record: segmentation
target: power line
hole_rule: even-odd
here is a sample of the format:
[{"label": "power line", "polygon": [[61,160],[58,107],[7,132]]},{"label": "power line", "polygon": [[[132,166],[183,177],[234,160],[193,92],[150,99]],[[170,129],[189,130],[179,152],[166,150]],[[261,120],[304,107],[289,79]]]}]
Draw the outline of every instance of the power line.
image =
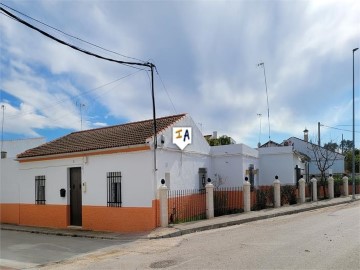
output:
[{"label": "power line", "polygon": [[[26,17],[43,25],[52,29],[65,35],[78,40],[87,44],[91,45],[95,47],[103,50],[126,58],[136,60],[142,62],[146,62],[142,60],[137,58],[124,55],[111,50],[105,48],[88,41],[67,33],[50,25],[43,22],[28,15],[21,12],[2,3],[0,3],[0,5],[2,5]],[[13,19],[15,19],[6,14],[3,14]]]},{"label": "power line", "polygon": [[[40,110],[44,110],[48,108],[52,108],[64,102],[69,101],[72,99],[75,99],[81,96],[83,96],[89,94],[89,93],[109,85],[124,79],[133,75],[141,71],[142,70],[138,70],[134,72],[123,76],[122,77],[108,83],[102,85],[83,92],[80,94],[68,97],[58,101],[48,106],[46,106],[38,109]],[[8,114],[8,119],[14,119],[24,115],[27,115],[32,113],[32,111],[25,111],[25,112],[9,115]]]},{"label": "power line", "polygon": [[64,45],[88,55],[93,56],[100,59],[109,61],[128,66],[134,68],[142,67],[146,67],[150,68],[151,76],[151,84],[152,100],[153,122],[154,156],[154,173],[157,169],[156,164],[156,159],[157,137],[157,131],[155,101],[154,86],[154,82],[153,71],[155,67],[154,63],[146,62],[147,63],[141,62],[133,62],[116,60],[114,59],[105,57],[80,48],[57,38],[25,21],[21,19],[5,9],[0,7],[0,11],[1,11],[14,18],[19,22],[36,31]]},{"label": "power line", "polygon": [[[348,130],[334,127],[323,125],[325,124],[321,124],[321,126],[323,126],[327,128],[338,130],[343,131],[352,132],[352,130]],[[354,132],[359,133],[360,133],[360,132],[356,131]]]},{"label": "power line", "polygon": [[155,67],[156,72],[160,80],[164,90],[166,93],[171,103],[175,114],[177,114],[176,108],[175,107],[170,96],[160,75],[157,68]]},{"label": "power line", "polygon": [[110,58],[99,55],[78,47],[62,40],[48,33],[29,23],[16,16],[3,8],[0,7],[0,11],[4,12],[4,13],[13,18],[17,21],[38,32],[49,38],[54,40],[58,42],[59,43],[81,52],[88,55],[93,56],[97,58],[120,64],[134,68],[132,65],[145,67],[149,67],[150,68],[155,66],[151,63],[144,63],[123,61]]}]

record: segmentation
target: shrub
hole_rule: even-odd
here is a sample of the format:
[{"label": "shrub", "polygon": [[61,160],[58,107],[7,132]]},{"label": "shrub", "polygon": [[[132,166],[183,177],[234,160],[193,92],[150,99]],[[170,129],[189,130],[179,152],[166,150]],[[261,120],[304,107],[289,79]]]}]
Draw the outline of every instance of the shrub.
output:
[{"label": "shrub", "polygon": [[285,186],[281,186],[281,205],[288,204],[292,205],[297,203],[297,191],[296,186],[288,185],[283,185]]}]

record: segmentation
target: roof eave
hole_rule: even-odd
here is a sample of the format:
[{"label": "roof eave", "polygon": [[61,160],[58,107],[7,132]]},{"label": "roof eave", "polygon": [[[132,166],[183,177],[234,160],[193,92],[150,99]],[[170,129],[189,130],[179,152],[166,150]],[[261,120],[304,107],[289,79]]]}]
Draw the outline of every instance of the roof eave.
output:
[{"label": "roof eave", "polygon": [[22,162],[28,162],[44,160],[50,160],[68,158],[87,156],[99,155],[106,154],[122,153],[126,152],[130,152],[145,151],[150,150],[150,147],[148,143],[132,145],[127,146],[107,148],[98,149],[94,150],[83,151],[54,154],[42,155],[27,157],[19,157],[14,160],[16,160],[21,163]]}]

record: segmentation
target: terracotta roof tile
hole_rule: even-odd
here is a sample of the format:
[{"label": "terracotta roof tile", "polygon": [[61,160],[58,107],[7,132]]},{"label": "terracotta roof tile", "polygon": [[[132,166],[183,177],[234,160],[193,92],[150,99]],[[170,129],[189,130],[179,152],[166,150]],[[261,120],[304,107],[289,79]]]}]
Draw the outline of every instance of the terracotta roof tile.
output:
[{"label": "terracotta roof tile", "polygon": [[[153,119],[107,127],[75,132],[69,134],[52,141],[26,151],[18,155],[17,158],[23,158],[45,156],[50,155],[80,152],[128,146],[134,145],[145,144],[147,139],[153,137]],[[170,126],[186,115],[187,114],[180,114],[156,119],[157,127],[157,133]]]}]

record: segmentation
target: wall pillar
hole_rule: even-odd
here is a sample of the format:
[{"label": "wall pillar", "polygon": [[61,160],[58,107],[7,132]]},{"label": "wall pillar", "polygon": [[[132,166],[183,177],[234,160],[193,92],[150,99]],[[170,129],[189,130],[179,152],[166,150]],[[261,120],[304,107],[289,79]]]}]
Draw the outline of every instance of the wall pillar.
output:
[{"label": "wall pillar", "polygon": [[305,195],[305,180],[302,175],[301,178],[299,180],[299,191],[300,203],[305,203],[306,200]]},{"label": "wall pillar", "polygon": [[208,178],[208,182],[205,187],[206,191],[206,218],[209,219],[214,218],[214,194],[213,196],[214,190],[214,186],[211,182],[210,178]]},{"label": "wall pillar", "polygon": [[317,200],[317,180],[314,175],[313,177],[312,175],[312,179],[310,180],[312,183],[312,199],[315,203]]},{"label": "wall pillar", "polygon": [[250,212],[251,210],[251,203],[250,190],[251,184],[249,182],[247,177],[245,177],[245,183],[243,185],[243,189],[244,207],[244,212]]},{"label": "wall pillar", "polygon": [[348,178],[345,174],[342,179],[343,181],[343,194],[344,196],[348,196],[349,194],[348,182]]},{"label": "wall pillar", "polygon": [[278,181],[278,176],[275,176],[275,181],[273,182],[274,188],[274,207],[277,208],[281,206],[281,199],[280,184],[281,186],[279,179]]},{"label": "wall pillar", "polygon": [[159,192],[160,208],[160,223],[161,227],[167,227],[168,225],[168,189],[166,185],[165,184],[165,180],[163,179],[162,178],[161,183],[162,184],[159,188]]},{"label": "wall pillar", "polygon": [[329,199],[333,199],[334,197],[334,177],[333,179],[332,175],[331,173],[327,180],[328,182],[328,191]]}]

